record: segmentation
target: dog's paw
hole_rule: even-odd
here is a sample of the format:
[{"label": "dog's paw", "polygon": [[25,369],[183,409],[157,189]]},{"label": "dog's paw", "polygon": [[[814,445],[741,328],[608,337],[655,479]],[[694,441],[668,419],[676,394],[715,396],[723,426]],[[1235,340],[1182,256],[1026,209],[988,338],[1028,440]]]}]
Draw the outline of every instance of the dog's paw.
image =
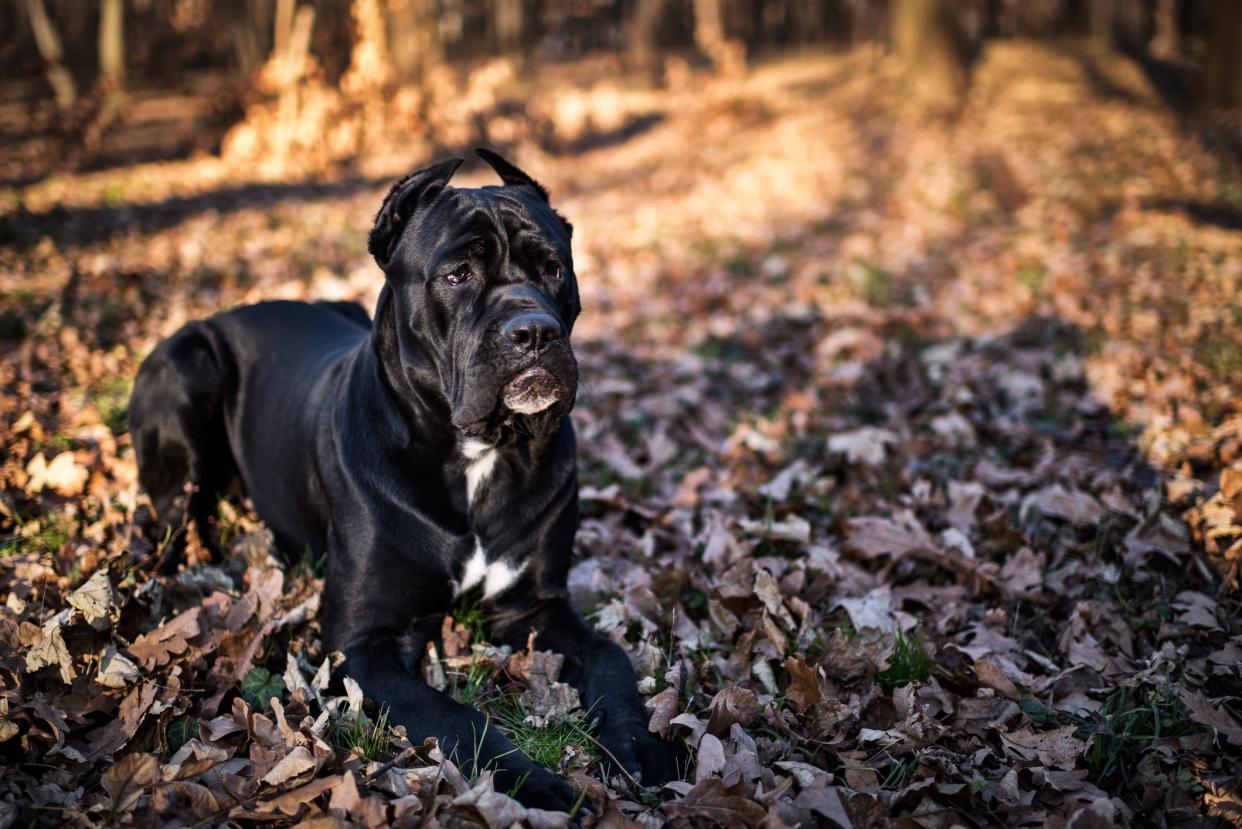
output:
[{"label": "dog's paw", "polygon": [[678,778],[680,769],[679,760],[684,768],[684,751],[679,751],[677,745],[652,734],[641,719],[616,719],[611,722],[606,717],[599,727],[599,741],[613,757],[604,757],[605,770],[609,775],[618,773],[612,758],[643,786],[657,786]]},{"label": "dog's paw", "polygon": [[570,812],[578,798],[574,789],[542,766],[533,766],[520,772],[498,772],[495,779],[495,787],[497,791],[508,794],[528,808],[536,808],[549,811]]}]

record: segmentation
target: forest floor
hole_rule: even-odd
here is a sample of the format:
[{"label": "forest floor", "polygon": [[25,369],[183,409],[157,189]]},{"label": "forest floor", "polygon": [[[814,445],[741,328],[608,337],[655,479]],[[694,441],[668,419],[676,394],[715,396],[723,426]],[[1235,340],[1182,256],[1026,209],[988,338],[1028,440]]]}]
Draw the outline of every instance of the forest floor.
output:
[{"label": "forest floor", "polygon": [[[603,778],[583,717],[548,687],[544,658],[490,647],[485,607],[461,603],[423,667],[428,680],[491,711],[522,746],[586,790],[586,825],[838,826],[1165,825],[1242,822],[1242,405],[1242,171],[1183,128],[1130,62],[1088,48],[1001,44],[984,53],[965,107],[951,119],[927,118],[905,100],[895,67],[878,55],[809,56],[760,65],[749,76],[648,93],[613,82],[545,90],[553,123],[575,133],[555,147],[524,140],[512,151],[573,223],[584,312],[574,336],[585,379],[577,408],[583,513],[570,589],[596,625],[628,648],[652,711],[651,728],[691,745],[685,780],[654,791]],[[368,176],[255,183],[210,157],[53,177],[0,192],[0,710],[0,825],[243,824],[556,825],[491,788],[490,777],[390,731],[370,703],[328,695],[315,612],[322,584],[314,561],[283,569],[246,505],[222,503],[218,523],[233,553],[226,563],[155,578],[124,411],[140,359],[185,320],[265,297],[374,299],[381,280],[364,240],[388,177],[409,161],[397,149]],[[476,164],[457,183],[491,181]]]}]

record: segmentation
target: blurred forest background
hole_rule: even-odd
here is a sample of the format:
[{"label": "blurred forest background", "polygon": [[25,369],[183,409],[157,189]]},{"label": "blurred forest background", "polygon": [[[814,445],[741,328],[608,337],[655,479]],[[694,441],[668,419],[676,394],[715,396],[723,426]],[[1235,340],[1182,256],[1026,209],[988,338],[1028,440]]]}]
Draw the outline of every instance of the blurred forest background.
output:
[{"label": "blurred forest background", "polygon": [[[550,187],[553,204],[571,220],[584,312],[573,334],[584,380],[574,416],[579,439],[582,522],[569,589],[595,625],[628,649],[652,714],[650,727],[690,746],[685,779],[657,791],[621,777],[606,780],[583,713],[557,685],[548,654],[503,652],[488,642],[486,607],[460,601],[421,666],[427,681],[487,711],[521,747],[587,792],[587,826],[1242,826],[1242,1],[1219,0],[0,0],[0,826],[235,824],[557,826],[491,788],[490,776],[391,730],[378,710],[330,693],[315,613],[324,582],[315,560],[284,568],[245,500],[222,501],[215,521],[231,555],[208,566],[191,530],[188,565],[175,577],[152,574],[151,507],[137,485],[126,407],[139,362],[184,321],[259,299],[350,299],[372,309],[383,278],[365,248],[371,221],[392,179],[437,158],[491,145]],[[473,162],[454,183],[492,184],[494,174]]]},{"label": "blurred forest background", "polygon": [[580,82],[624,72],[655,87],[688,84],[695,70],[737,76],[752,62],[812,49],[841,52],[868,45],[901,53],[914,68],[919,93],[946,99],[961,95],[969,83],[970,67],[986,41],[1001,38],[1093,38],[1136,59],[1169,104],[1179,110],[1211,111],[1239,106],[1241,11],[1229,0],[639,0],[313,0],[102,0],[86,4],[72,0],[11,0],[0,7],[0,26],[7,34],[0,49],[0,134],[4,181],[31,181],[53,170],[86,169],[208,152],[253,162],[268,176],[284,175],[292,155],[300,167],[357,162],[370,146],[398,135],[423,151],[474,143],[505,144],[524,138],[553,149],[577,148],[602,137],[565,122],[595,117],[606,132],[641,123],[612,124],[618,113],[569,113],[517,91],[535,77],[576,77]]}]

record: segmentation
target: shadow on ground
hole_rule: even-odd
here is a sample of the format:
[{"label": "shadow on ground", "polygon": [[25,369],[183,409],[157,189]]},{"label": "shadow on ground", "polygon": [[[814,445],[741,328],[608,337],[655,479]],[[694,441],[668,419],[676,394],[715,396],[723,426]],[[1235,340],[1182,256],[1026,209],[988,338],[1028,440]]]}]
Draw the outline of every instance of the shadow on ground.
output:
[{"label": "shadow on ground", "polygon": [[60,247],[84,246],[105,241],[115,236],[133,233],[152,234],[178,225],[194,216],[208,212],[224,215],[245,209],[283,204],[334,200],[391,184],[391,178],[363,178],[359,177],[325,182],[246,184],[222,188],[188,196],[175,196],[151,203],[80,207],[58,207],[42,213],[22,212],[0,216],[0,243],[20,247],[30,247],[46,236]]}]

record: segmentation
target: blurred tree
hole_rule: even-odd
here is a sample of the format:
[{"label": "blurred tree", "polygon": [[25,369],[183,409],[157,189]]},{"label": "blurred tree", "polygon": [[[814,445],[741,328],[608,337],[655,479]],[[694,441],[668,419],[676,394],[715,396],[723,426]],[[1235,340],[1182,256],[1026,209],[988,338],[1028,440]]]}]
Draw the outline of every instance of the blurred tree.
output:
[{"label": "blurred tree", "polygon": [[1209,19],[1206,34],[1206,49],[1202,91],[1202,101],[1208,108],[1236,108],[1242,105],[1242,0],[1210,0],[1208,12]]},{"label": "blurred tree", "polygon": [[496,40],[496,48],[499,53],[512,55],[521,53],[528,38],[524,37],[527,28],[525,4],[524,0],[493,0],[493,22]]},{"label": "blurred tree", "polygon": [[905,65],[912,91],[931,105],[950,106],[960,99],[968,85],[970,49],[963,32],[959,14],[962,6],[954,0],[898,0],[894,12],[893,29],[896,48]]},{"label": "blurred tree", "polygon": [[888,3],[874,0],[849,0],[849,12],[853,23],[849,42],[854,45],[875,41],[881,39],[888,8]]},{"label": "blurred tree", "polygon": [[[908,68],[912,91],[933,102],[952,105],[969,86],[969,63],[983,38],[1094,36],[1138,58],[1170,102],[1192,102],[1192,88],[1207,108],[1241,107],[1242,0],[543,0],[374,0],[362,18],[356,0],[295,0],[315,22],[304,56],[276,40],[293,37],[294,4],[275,0],[0,0],[0,28],[12,30],[0,45],[0,79],[45,77],[64,123],[88,144],[119,109],[124,89],[175,87],[211,90],[213,118],[224,126],[262,99],[280,95],[264,82],[264,65],[313,67],[294,86],[311,76],[359,104],[403,94],[400,106],[423,117],[454,93],[446,91],[498,54],[513,60],[490,63],[525,69],[540,60],[572,60],[605,51],[651,81],[662,81],[667,58],[675,58],[689,78],[692,53],[701,54],[719,74],[744,72],[748,56],[813,45],[845,49],[866,43],[891,44]],[[382,55],[393,75],[381,83],[383,94],[366,85],[381,74],[360,74],[359,56]],[[83,85],[95,88],[87,108],[78,99]],[[367,132],[380,122],[371,113],[359,118]],[[360,49],[364,31],[381,37]]]},{"label": "blurred tree", "polygon": [[435,0],[388,0],[387,11],[389,50],[398,78],[406,82],[421,82],[428,78],[432,70],[444,62],[443,48],[438,25],[438,12]]},{"label": "blurred tree", "polygon": [[697,47],[710,61],[714,72],[735,77],[746,72],[747,44],[755,46],[765,41],[765,35],[783,39],[786,9],[783,3],[772,3],[762,8],[746,8],[746,4],[728,3],[723,0],[693,0],[694,19],[693,38]]},{"label": "blurred tree", "polygon": [[1168,59],[1180,57],[1182,53],[1181,31],[1179,22],[1180,12],[1180,3],[1176,0],[1157,0],[1154,15],[1154,34],[1149,47],[1152,54],[1157,57]]},{"label": "blurred tree", "polygon": [[1113,0],[1113,20],[1111,38],[1114,45],[1135,54],[1145,52],[1154,32],[1154,23],[1151,4],[1138,0]]},{"label": "blurred tree", "polygon": [[724,66],[726,45],[722,0],[693,0],[694,18],[694,38],[696,46],[712,63],[717,72]]},{"label": "blurred tree", "polygon": [[646,75],[651,82],[658,83],[662,74],[661,57],[658,38],[665,5],[664,0],[636,0],[633,14],[629,22],[627,33],[627,52],[632,68]]},{"label": "blurred tree", "polygon": [[54,94],[57,106],[64,117],[70,114],[77,100],[76,86],[72,76],[66,68],[63,61],[64,54],[59,34],[47,13],[43,0],[26,0],[26,9],[37,48],[43,61],[45,74]]},{"label": "blurred tree", "polygon": [[792,0],[789,7],[787,25],[789,29],[791,43],[804,44],[824,40],[832,42],[839,42],[839,32],[834,33],[834,29],[844,30],[845,19],[839,2],[816,2],[812,0]]},{"label": "blurred tree", "polygon": [[117,88],[124,87],[124,0],[102,0],[100,14],[98,40],[100,79],[103,84]]},{"label": "blurred tree", "polygon": [[125,73],[124,22],[124,0],[101,0],[98,36],[99,74],[99,85],[102,95],[102,121],[106,123],[117,115],[123,100]]},{"label": "blurred tree", "polygon": [[227,19],[232,41],[234,56],[241,74],[246,77],[253,76],[264,63],[268,50],[266,33],[273,29],[274,9],[272,0],[231,0],[225,6],[224,13]]},{"label": "blurred tree", "polygon": [[1090,0],[1086,5],[1088,30],[1092,36],[1111,41],[1115,31],[1117,11],[1117,0]]}]

